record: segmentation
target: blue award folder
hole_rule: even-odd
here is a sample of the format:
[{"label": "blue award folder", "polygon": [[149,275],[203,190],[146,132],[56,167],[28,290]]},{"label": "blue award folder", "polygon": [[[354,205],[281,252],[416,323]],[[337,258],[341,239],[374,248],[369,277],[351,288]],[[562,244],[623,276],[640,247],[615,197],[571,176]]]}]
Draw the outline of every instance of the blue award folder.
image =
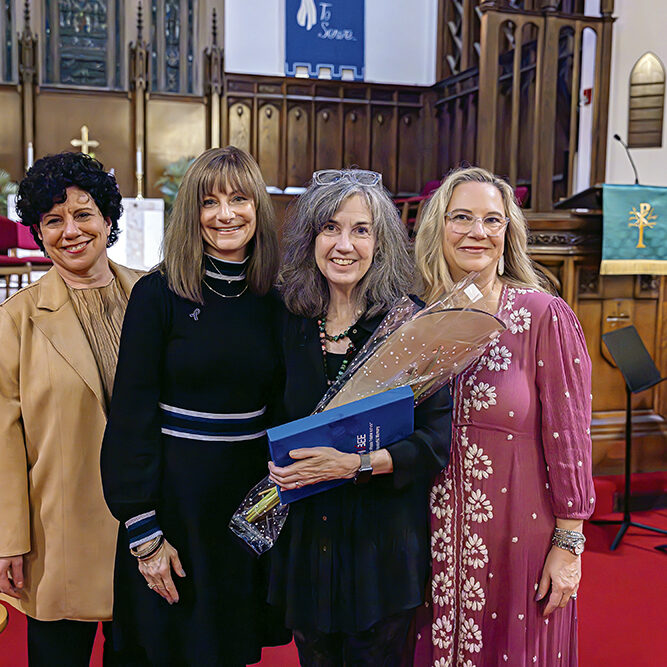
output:
[{"label": "blue award folder", "polygon": [[[290,450],[320,446],[330,446],[347,453],[364,453],[374,451],[400,440],[412,434],[414,430],[414,396],[411,387],[399,387],[273,428],[267,431],[272,460],[277,465],[283,467],[295,462],[289,455]],[[325,481],[291,490],[279,491],[281,502],[286,504],[335,487],[350,481],[346,479]]]}]

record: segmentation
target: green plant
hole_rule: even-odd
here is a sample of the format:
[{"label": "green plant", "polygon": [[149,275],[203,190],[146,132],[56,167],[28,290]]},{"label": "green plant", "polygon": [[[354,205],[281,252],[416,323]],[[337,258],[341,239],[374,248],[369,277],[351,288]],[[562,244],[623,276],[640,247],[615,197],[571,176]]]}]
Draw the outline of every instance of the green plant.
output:
[{"label": "green plant", "polygon": [[18,184],[11,181],[11,177],[7,171],[0,169],[0,215],[7,216],[7,196],[10,194],[15,194],[18,190]]},{"label": "green plant", "polygon": [[187,170],[194,161],[196,157],[183,157],[176,161],[168,164],[164,169],[162,177],[156,181],[155,186],[161,191],[167,209],[171,208],[173,204],[180,185]]}]

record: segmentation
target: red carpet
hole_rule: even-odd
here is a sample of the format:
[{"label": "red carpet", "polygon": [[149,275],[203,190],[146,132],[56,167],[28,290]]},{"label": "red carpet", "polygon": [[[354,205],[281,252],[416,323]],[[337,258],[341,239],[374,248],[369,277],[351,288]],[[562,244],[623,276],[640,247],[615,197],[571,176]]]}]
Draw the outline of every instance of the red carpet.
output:
[{"label": "red carpet", "polygon": [[[656,545],[667,544],[667,538],[633,528],[628,532],[616,552],[609,552],[609,546],[617,530],[616,526],[598,526],[586,524],[587,548],[583,558],[584,575],[578,598],[579,616],[580,667],[654,667],[667,664],[667,634],[665,630],[665,605],[667,598],[667,555],[654,549]],[[25,619],[11,608],[8,627],[0,636],[0,667],[27,667],[25,647]],[[294,644],[286,647],[264,649],[261,667],[296,667],[298,662]],[[633,515],[636,521],[667,529],[667,509],[648,512],[638,512]],[[90,663],[94,667],[102,667],[98,641],[95,659]]]}]

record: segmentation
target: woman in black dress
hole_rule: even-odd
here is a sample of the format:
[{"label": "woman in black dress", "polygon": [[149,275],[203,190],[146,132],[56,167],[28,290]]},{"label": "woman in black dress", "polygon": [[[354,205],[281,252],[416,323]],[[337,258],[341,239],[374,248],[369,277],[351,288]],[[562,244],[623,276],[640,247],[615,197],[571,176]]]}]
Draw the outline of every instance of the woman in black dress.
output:
[{"label": "woman in black dress", "polygon": [[266,471],[267,452],[265,430],[272,418],[280,356],[275,332],[276,302],[269,292],[279,266],[273,209],[257,164],[246,152],[230,147],[208,150],[195,161],[184,177],[166,230],[163,263],[135,285],[124,322],[110,416],[102,451],[102,476],[106,500],[113,514],[121,521],[115,575],[114,642],[126,665],[243,665],[260,660],[262,646],[289,642],[289,633],[273,619],[266,600],[265,562],[250,555],[225,525],[248,488]]},{"label": "woman in black dress", "polygon": [[[430,570],[428,500],[432,477],[448,462],[451,401],[446,387],[415,409],[415,430],[412,436],[365,456],[344,453],[326,446],[290,452],[297,461],[284,469],[269,463],[272,480],[287,490],[328,479],[355,478],[356,484],[349,483],[292,504],[286,526],[276,546],[276,558],[271,571],[270,602],[286,609],[286,624],[293,630],[302,666],[370,665],[400,665],[414,610],[423,603]],[[285,261],[281,275],[281,289],[287,310],[281,336],[286,369],[285,420],[307,416],[370,336],[390,307],[408,291],[412,276],[405,231],[393,202],[382,189],[380,174],[360,170],[315,172],[312,183],[295,205],[284,230]]]}]

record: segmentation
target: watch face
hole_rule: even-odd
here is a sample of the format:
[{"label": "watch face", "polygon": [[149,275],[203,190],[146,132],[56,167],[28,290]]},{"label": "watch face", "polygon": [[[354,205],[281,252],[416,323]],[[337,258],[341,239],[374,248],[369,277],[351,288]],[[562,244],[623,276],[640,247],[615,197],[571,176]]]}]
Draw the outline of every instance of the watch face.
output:
[{"label": "watch face", "polygon": [[584,549],[584,544],[580,542],[574,546],[574,551],[575,555],[579,555],[583,553]]}]

